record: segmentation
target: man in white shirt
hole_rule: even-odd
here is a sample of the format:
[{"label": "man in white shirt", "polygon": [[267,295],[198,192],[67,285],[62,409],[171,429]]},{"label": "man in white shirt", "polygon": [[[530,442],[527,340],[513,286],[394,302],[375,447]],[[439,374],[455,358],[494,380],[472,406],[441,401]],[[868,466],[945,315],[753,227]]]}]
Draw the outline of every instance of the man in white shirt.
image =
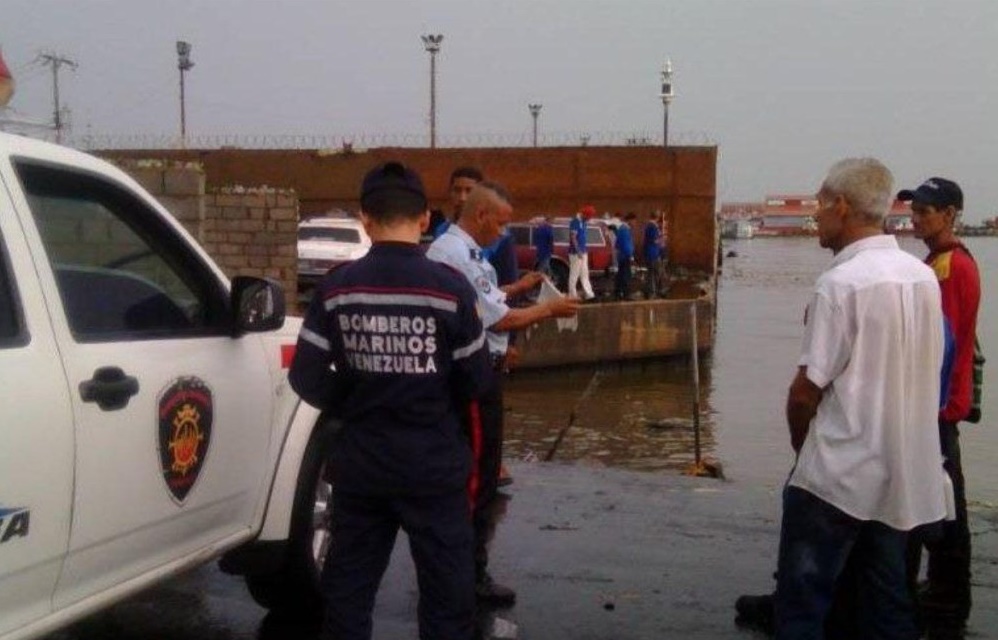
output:
[{"label": "man in white shirt", "polygon": [[917,638],[914,608],[906,583],[905,552],[907,532],[917,526],[944,519],[946,513],[942,460],[936,427],[944,337],[939,288],[933,271],[898,247],[894,237],[882,234],[882,222],[893,195],[893,176],[878,160],[846,159],[833,166],[817,194],[819,244],[835,253],[830,267],[820,276],[808,307],[798,372],[789,389],[786,414],[797,462],[785,489],[777,576],[776,621],[778,640],[823,638],[823,623],[831,606],[837,580],[847,560],[855,571],[857,586],[857,629],[873,638]]},{"label": "man in white shirt", "polygon": [[509,307],[507,297],[529,291],[541,281],[541,275],[533,272],[500,289],[495,268],[484,256],[483,249],[496,241],[512,218],[513,210],[509,195],[501,185],[484,180],[473,187],[462,207],[460,217],[427,250],[427,257],[450,266],[463,274],[477,292],[481,318],[486,329],[487,344],[493,366],[492,376],[484,385],[486,389],[466,415],[467,428],[476,452],[477,468],[469,483],[474,505],[476,596],[481,605],[512,606],[516,599],[515,591],[493,580],[488,570],[488,544],[494,533],[497,516],[497,487],[501,462],[504,411],[502,379],[510,331],[526,328],[545,319],[574,317],[578,312],[579,300],[571,297],[559,297],[524,307]]}]

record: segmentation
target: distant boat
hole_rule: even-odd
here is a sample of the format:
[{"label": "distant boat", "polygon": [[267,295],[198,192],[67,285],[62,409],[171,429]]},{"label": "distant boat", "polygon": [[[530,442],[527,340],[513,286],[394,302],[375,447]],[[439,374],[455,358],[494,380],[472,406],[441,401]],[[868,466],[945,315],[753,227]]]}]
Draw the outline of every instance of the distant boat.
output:
[{"label": "distant boat", "polygon": [[807,236],[816,234],[817,227],[814,215],[817,209],[818,203],[817,198],[813,195],[767,195],[759,225],[755,230],[755,235],[760,237],[767,236]]},{"label": "distant boat", "polygon": [[885,217],[884,226],[885,232],[897,235],[910,235],[914,233],[914,228],[910,214],[896,214],[892,213]]},{"label": "distant boat", "polygon": [[722,227],[721,236],[726,239],[751,239],[755,234],[755,227],[750,221],[742,219],[737,220],[728,220],[724,222]]}]

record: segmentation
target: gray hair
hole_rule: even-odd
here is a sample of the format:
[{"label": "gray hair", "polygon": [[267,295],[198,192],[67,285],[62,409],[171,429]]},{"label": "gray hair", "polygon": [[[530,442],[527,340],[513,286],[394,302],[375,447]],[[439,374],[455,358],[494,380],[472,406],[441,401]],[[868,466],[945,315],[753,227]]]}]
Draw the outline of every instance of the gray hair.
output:
[{"label": "gray hair", "polygon": [[512,206],[511,199],[509,193],[505,187],[499,183],[485,180],[478,183],[471,189],[465,202],[462,207],[460,219],[464,214],[483,206],[493,207],[505,204]]},{"label": "gray hair", "polygon": [[856,213],[871,224],[880,224],[886,215],[892,202],[894,179],[890,170],[879,161],[873,158],[847,158],[831,166],[818,194],[832,197],[842,196]]},{"label": "gray hair", "polygon": [[501,201],[506,204],[512,205],[512,200],[509,192],[503,184],[489,180],[483,180],[478,183],[477,187],[490,191]]}]

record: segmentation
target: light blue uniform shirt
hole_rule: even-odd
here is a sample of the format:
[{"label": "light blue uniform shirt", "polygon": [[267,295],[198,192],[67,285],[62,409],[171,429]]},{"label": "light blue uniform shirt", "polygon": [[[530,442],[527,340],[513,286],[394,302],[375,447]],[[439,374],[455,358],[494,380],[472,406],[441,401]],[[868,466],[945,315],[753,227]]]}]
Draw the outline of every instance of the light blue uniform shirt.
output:
[{"label": "light blue uniform shirt", "polygon": [[477,293],[482,322],[487,329],[486,334],[490,355],[505,356],[509,340],[508,332],[497,332],[490,329],[511,310],[506,303],[506,294],[498,287],[496,271],[483,254],[483,250],[465,231],[455,224],[451,224],[445,232],[431,243],[426,252],[428,258],[448,265],[462,273],[472,285]]}]

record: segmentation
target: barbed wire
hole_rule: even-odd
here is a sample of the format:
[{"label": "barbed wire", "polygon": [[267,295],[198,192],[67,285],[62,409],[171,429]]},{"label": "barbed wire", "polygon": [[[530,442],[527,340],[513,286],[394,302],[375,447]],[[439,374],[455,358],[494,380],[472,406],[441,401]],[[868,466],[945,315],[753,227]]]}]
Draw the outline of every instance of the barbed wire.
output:
[{"label": "barbed wire", "polygon": [[[403,133],[315,134],[233,134],[229,133],[188,135],[184,145],[178,135],[145,133],[125,134],[119,133],[105,134],[89,132],[82,134],[71,134],[65,137],[69,145],[87,150],[102,149],[171,149],[175,148],[208,149],[238,148],[243,149],[338,149],[349,148],[355,151],[381,147],[403,147],[424,148],[429,146],[429,136],[425,134]],[[603,132],[548,132],[537,136],[538,147],[621,146],[662,146],[662,135],[647,132],[607,131]],[[521,133],[479,132],[437,136],[437,148],[467,148],[528,147],[533,145],[533,134]],[[675,146],[716,146],[716,142],[705,132],[678,132],[669,134],[669,144]]]}]

